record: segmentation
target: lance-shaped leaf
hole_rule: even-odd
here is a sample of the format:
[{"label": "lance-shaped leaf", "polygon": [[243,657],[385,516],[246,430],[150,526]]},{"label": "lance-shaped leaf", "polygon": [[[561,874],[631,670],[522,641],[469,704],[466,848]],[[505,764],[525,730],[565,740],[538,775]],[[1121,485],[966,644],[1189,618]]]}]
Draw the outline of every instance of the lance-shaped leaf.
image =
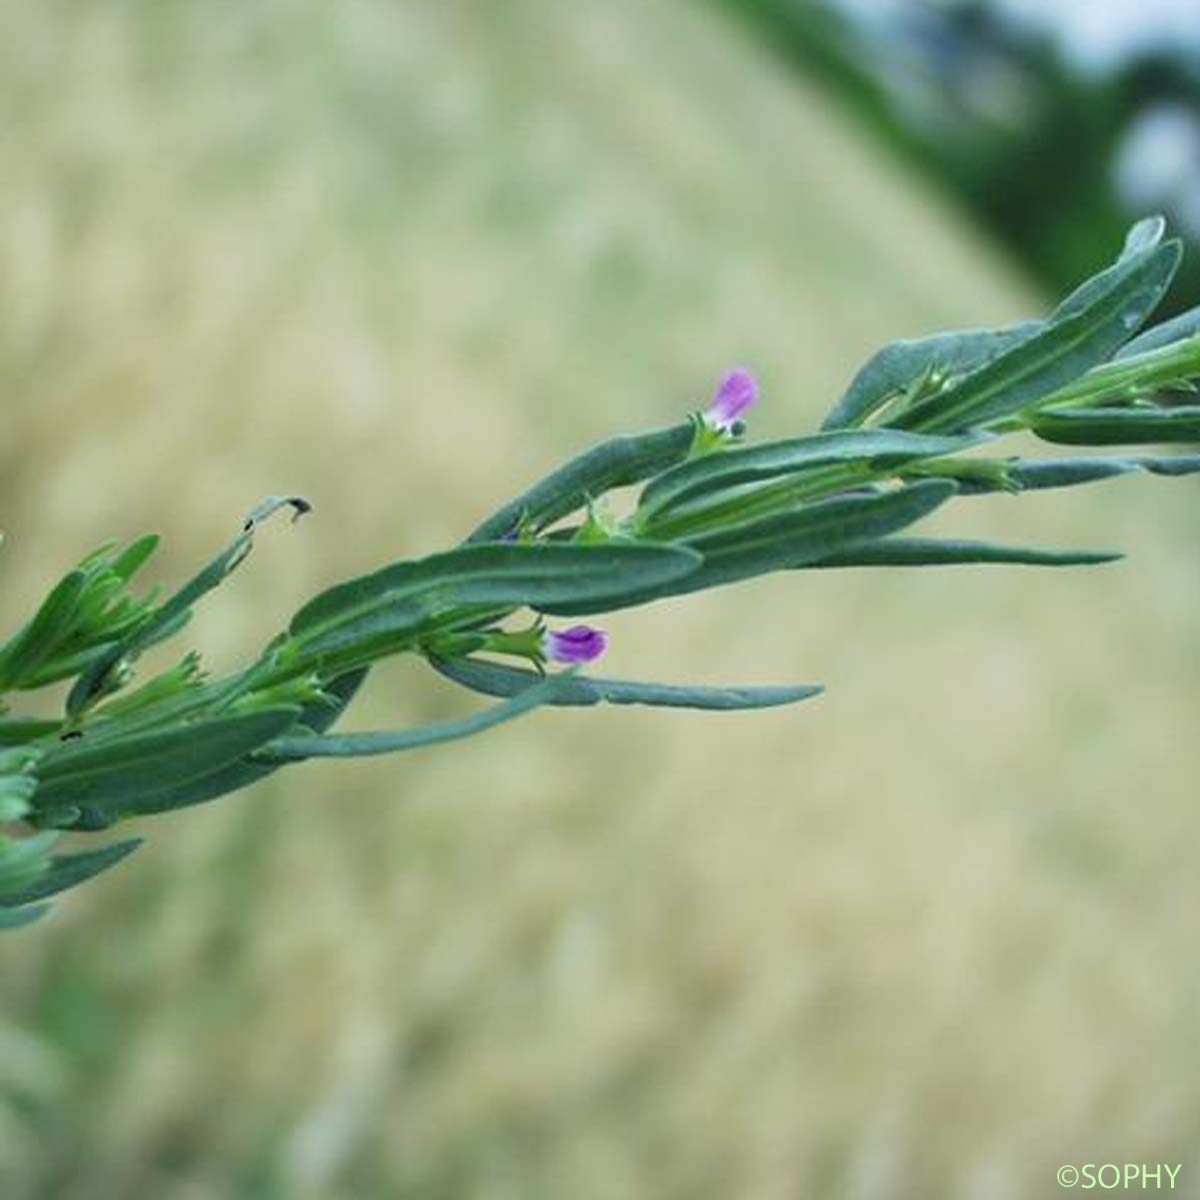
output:
[{"label": "lance-shaped leaf", "polygon": [[692,539],[688,543],[705,556],[701,568],[655,594],[631,593],[608,602],[603,608],[587,604],[554,605],[545,611],[561,616],[600,612],[643,603],[667,594],[682,594],[730,583],[813,561],[856,543],[894,533],[930,513],[958,490],[953,480],[928,480],[884,492],[847,494]]},{"label": "lance-shaped leaf", "polygon": [[108,654],[113,643],[109,642],[87,647],[71,653],[53,656],[26,675],[22,684],[23,688],[34,689],[46,686],[52,683],[76,677]]},{"label": "lance-shaped leaf", "polygon": [[1121,251],[1115,263],[1111,266],[1084,281],[1061,302],[1053,314],[1054,318],[1076,314],[1085,309],[1107,289],[1121,268],[1131,262],[1143,260],[1147,254],[1159,247],[1166,232],[1166,221],[1162,216],[1156,215],[1138,220],[1128,231]]},{"label": "lance-shaped leaf", "polygon": [[1053,567],[1097,565],[1119,560],[1124,556],[1120,552],[1024,547],[969,540],[902,538],[890,537],[860,545],[802,565],[806,569],[861,567],[913,567],[976,564],[1016,564]]},{"label": "lance-shaped leaf", "polygon": [[15,839],[0,834],[0,893],[15,892],[30,886],[49,868],[48,852],[59,836],[53,832],[44,832],[31,836]]},{"label": "lance-shaped leaf", "polygon": [[637,483],[682,460],[688,452],[693,436],[693,424],[686,423],[641,435],[616,437],[592,448],[553,472],[480,523],[466,541],[470,543],[503,539],[511,536],[523,522],[536,531],[545,527],[610,489]]},{"label": "lance-shaped leaf", "polygon": [[798,475],[815,468],[838,464],[860,464],[872,470],[901,465],[916,459],[953,454],[981,441],[981,435],[947,437],[913,434],[896,430],[830,432],[753,447],[739,448],[689,461],[658,476],[646,486],[638,503],[638,518],[644,523],[687,502],[744,485]]},{"label": "lance-shaped leaf", "polygon": [[1096,301],[1105,297],[1133,271],[1166,251],[1170,252],[1167,257],[1179,257],[1183,248],[1177,239],[1163,243],[1166,227],[1166,221],[1158,215],[1137,221],[1128,231],[1122,251],[1114,264],[1083,282],[1058,305],[1051,317],[1051,321],[1073,316],[1088,310]]},{"label": "lance-shaped leaf", "polygon": [[230,764],[292,727],[300,712],[299,706],[280,706],[235,716],[223,716],[104,742],[94,747],[85,737],[46,752],[36,768],[40,784],[33,800],[37,811],[72,808],[116,818],[136,809],[137,796],[186,782]]},{"label": "lance-shaped leaf", "polygon": [[421,634],[431,628],[447,610],[528,606],[540,609],[560,603],[602,602],[632,589],[655,593],[696,570],[702,560],[697,553],[680,547],[622,543],[579,545],[540,543],[487,543],[469,546],[421,560],[403,562],[337,586],[318,596],[297,613],[290,626],[296,653],[309,657],[352,651],[356,646]]},{"label": "lance-shaped leaf", "polygon": [[376,731],[335,735],[295,734],[277,738],[256,753],[256,757],[268,763],[292,762],[315,757],[359,757],[395,753],[471,736],[521,716],[537,707],[552,702],[569,680],[569,675],[555,675],[540,678],[503,703],[467,717],[449,720],[404,730]]},{"label": "lance-shaped leaf", "polygon": [[272,496],[265,499],[248,514],[237,537],[186,584],[142,621],[126,636],[115,643],[80,675],[68,696],[66,708],[69,715],[76,716],[105,690],[109,674],[118,663],[134,658],[150,646],[174,633],[188,620],[191,609],[198,600],[218,586],[245,558],[251,549],[256,528],[273,513],[285,507],[293,509],[293,521],[311,509],[309,503],[300,496]]},{"label": "lance-shaped leaf", "polygon": [[94,749],[115,740],[119,740],[171,726],[180,726],[201,718],[221,713],[249,689],[262,669],[258,664],[229,676],[204,682],[162,699],[144,709],[112,717],[105,708],[90,714],[86,729],[87,744]]},{"label": "lance-shaped leaf", "polygon": [[1130,457],[1124,460],[1136,464],[1138,468],[1154,475],[1168,477],[1177,477],[1200,472],[1200,455],[1167,455],[1165,456],[1140,456]]},{"label": "lance-shaped leaf", "polygon": [[953,377],[973,371],[1027,339],[1042,328],[1043,322],[1034,320],[999,328],[938,333],[924,338],[898,340],[889,344],[870,358],[854,377],[847,391],[822,422],[822,430],[847,429],[861,425],[888,400],[916,382],[937,373],[945,377]]},{"label": "lance-shaped leaf", "polygon": [[1160,214],[1155,214],[1139,220],[1128,230],[1122,252],[1118,261],[1122,261],[1159,245],[1165,235],[1167,224],[1165,217]]},{"label": "lance-shaped leaf", "polygon": [[46,868],[35,881],[20,889],[4,891],[0,896],[0,908],[12,908],[38,901],[84,882],[115,865],[135,850],[143,841],[139,838],[132,838],[94,850],[62,855],[54,855],[49,858]]},{"label": "lance-shaped leaf", "polygon": [[832,499],[739,528],[697,538],[695,545],[706,557],[698,586],[713,586],[808,562],[858,542],[892,534],[929,514],[957,492],[957,486],[949,480],[928,480],[874,495],[849,495]]},{"label": "lance-shaped leaf", "polygon": [[160,541],[158,534],[145,534],[133,540],[126,548],[113,558],[109,565],[110,572],[127,584],[134,574],[145,564],[155,551]]},{"label": "lance-shaped leaf", "polygon": [[0,719],[0,748],[8,746],[28,743],[57,732],[61,726],[61,721],[50,719],[20,718]]},{"label": "lance-shaped leaf", "polygon": [[1076,445],[1125,445],[1159,443],[1200,443],[1200,406],[1181,406],[1174,408],[1128,408],[1068,409],[1044,412],[1031,418],[1029,427],[1041,438],[1050,443]]},{"label": "lance-shaped leaf", "polygon": [[1118,360],[1136,356],[1166,347],[1200,334],[1200,305],[1178,315],[1143,332],[1122,347],[1114,357]]},{"label": "lance-shaped leaf", "polygon": [[64,576],[47,595],[35,615],[0,651],[0,692],[17,687],[55,652],[74,627],[78,613],[80,599],[86,587],[88,577],[85,571],[76,569]]},{"label": "lance-shaped leaf", "polygon": [[1163,456],[1071,457],[1038,460],[1014,459],[1003,464],[1009,487],[982,479],[960,482],[960,490],[963,495],[979,494],[1001,490],[1039,490],[1075,486],[1141,471],[1160,476],[1181,476],[1200,472],[1200,455],[1169,455]]},{"label": "lance-shaped leaf", "polygon": [[1085,371],[1108,358],[1147,318],[1159,302],[1177,268],[1181,253],[1180,242],[1172,241],[1122,260],[1083,286],[1056,311],[1042,329],[939,394],[912,406],[888,423],[896,427],[929,432],[955,432],[1001,420],[1016,413],[1081,376]]},{"label": "lance-shaped leaf", "polygon": [[[246,788],[279,769],[285,763],[261,761],[248,755],[217,770],[175,785],[141,793],[129,800],[123,810],[123,815],[129,817],[169,811],[202,803]],[[365,667],[335,679],[322,688],[331,700],[302,707],[294,729],[322,733],[332,727],[342,714],[368,673]]]},{"label": "lance-shaped leaf", "polygon": [[144,618],[153,596],[137,600],[123,594],[131,577],[156,548],[158,538],[147,534],[117,553],[115,541],[106,543],[92,552],[54,588],[33,620],[0,651],[0,691],[9,687],[34,688],[72,676],[104,652],[104,645],[129,631]]},{"label": "lance-shaped leaf", "polygon": [[47,914],[51,906],[47,904],[39,904],[22,908],[10,909],[0,909],[0,930],[20,928],[31,924]]},{"label": "lance-shaped leaf", "polygon": [[[737,686],[728,687],[691,686],[636,682],[584,675],[578,675],[566,680],[564,686],[544,703],[557,706],[591,706],[603,703],[722,711],[765,708],[795,703],[819,695],[824,689],[818,685]],[[494,696],[515,696],[531,686],[539,676],[528,670],[470,658],[449,659],[432,657],[428,660],[438,672],[473,691]]]}]

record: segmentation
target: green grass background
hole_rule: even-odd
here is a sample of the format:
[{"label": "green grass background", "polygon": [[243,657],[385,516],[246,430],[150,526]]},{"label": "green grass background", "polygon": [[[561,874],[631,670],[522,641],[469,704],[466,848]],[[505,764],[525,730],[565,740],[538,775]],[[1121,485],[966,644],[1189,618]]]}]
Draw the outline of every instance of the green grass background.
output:
[{"label": "green grass background", "polygon": [[[541,714],[472,742],[390,760],[302,767],[242,795],[144,825],[148,847],[0,949],[0,1193],[6,1200],[248,1197],[599,1198],[996,1198],[1052,1195],[1059,1162],[1183,1161],[1183,1194],[1199,1186],[1200,1015],[1196,669],[1200,641],[1197,485],[1130,479],[1085,492],[967,500],[928,527],[1017,540],[1126,546],[1132,560],[1095,571],[848,572],[785,576],[612,618],[611,673],[696,681],[825,681],[829,695],[792,711],[730,716],[611,711]],[[0,497],[6,534],[0,612],[14,625],[64,566],[107,536],[165,533],[156,578],[180,581],[266,492],[300,490],[317,510],[299,526],[265,529],[253,556],[181,639],[219,669],[254,651],[313,590],[354,571],[449,545],[495,502],[591,440],[676,419],[734,362],[754,365],[764,385],[754,436],[810,430],[860,360],[889,338],[1038,312],[1041,298],[924,183],[878,157],[843,116],[707,6],[664,0],[408,0],[31,3],[0,1]],[[362,728],[464,712],[471,702],[413,664],[382,668],[349,723]]]}]

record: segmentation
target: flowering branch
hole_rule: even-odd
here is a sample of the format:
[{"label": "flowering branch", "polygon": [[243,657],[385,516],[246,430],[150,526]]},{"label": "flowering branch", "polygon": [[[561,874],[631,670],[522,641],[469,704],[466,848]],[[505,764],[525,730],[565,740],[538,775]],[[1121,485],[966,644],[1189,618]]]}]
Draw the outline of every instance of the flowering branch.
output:
[{"label": "flowering branch", "polygon": [[[898,535],[955,496],[1076,486],[1136,471],[1167,477],[1200,472],[1200,454],[1034,458],[989,453],[1000,436],[1025,429],[1048,443],[1109,446],[1200,441],[1200,407],[1186,403],[1200,373],[1200,309],[1136,335],[1162,298],[1179,262],[1180,248],[1156,217],[1135,225],[1117,262],[1082,285],[1045,319],[890,344],[865,364],[814,435],[751,446],[744,443],[746,413],[759,397],[754,375],[740,367],[721,380],[708,407],[667,429],[609,440],[569,462],[487,517],[455,550],[399,563],[333,586],[306,603],[252,664],[225,678],[207,678],[195,652],[134,688],[136,663],[146,649],[180,633],[196,604],[246,558],[259,525],[278,510],[309,511],[300,497],[270,497],[249,515],[234,540],[173,596],[132,595],[130,583],[158,544],[155,536],[100,547],[55,585],[30,621],[0,648],[0,823],[0,928],[26,924],[46,911],[45,899],[114,865],[140,843],[132,838],[74,854],[51,853],[61,830],[99,831],[123,820],[193,805],[243,788],[286,765],[314,757],[393,753],[475,734],[542,706],[612,703],[728,710],[794,703],[819,694],[816,685],[708,688],[615,680],[578,673],[606,651],[607,634],[589,623],[547,624],[547,617],[589,617],[783,570],[997,563],[1055,566],[1097,564],[1121,557],[1112,551],[1038,548]],[[399,653],[415,654],[453,682],[501,702],[465,718],[401,731],[331,734],[373,663]],[[6,700],[70,679],[64,711],[55,717],[11,713]],[[615,514],[605,500],[614,489],[642,485],[631,512]],[[507,624],[524,609],[534,620],[516,628]]]}]

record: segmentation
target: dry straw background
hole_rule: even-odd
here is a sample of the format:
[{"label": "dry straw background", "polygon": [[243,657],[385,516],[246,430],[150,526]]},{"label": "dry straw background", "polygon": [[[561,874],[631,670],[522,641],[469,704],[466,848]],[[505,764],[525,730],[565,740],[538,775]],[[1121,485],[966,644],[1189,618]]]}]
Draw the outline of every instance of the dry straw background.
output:
[{"label": "dry straw background", "polygon": [[[243,1197],[602,1198],[992,1198],[1052,1195],[1059,1162],[1183,1161],[1182,1188],[1197,1187],[1200,1056],[1197,689],[1200,493],[1194,483],[1126,480],[1080,494],[964,501],[941,527],[1016,540],[1125,545],[1130,562],[1091,572],[856,572],[786,576],[611,619],[610,672],[685,680],[824,680],[828,696],[788,712],[727,716],[611,711],[542,714],[464,745],[362,764],[311,766],[219,803],[144,824],[151,841],[126,867],[62,903],[50,923],[5,939],[0,987],[0,1192],[7,1200]],[[887,338],[1014,317],[1046,304],[939,199],[868,147],[842,116],[706,7],[663,0],[402,1],[0,2],[0,369],[4,625],[16,623],[60,569],[106,536],[164,533],[158,579],[177,582],[265,492],[298,489],[317,509],[302,525],[267,529],[252,558],[185,637],[219,667],[252,652],[314,588],[386,560],[446,547],[494,502],[591,440],[676,419],[735,361],[755,365],[766,391],[753,432],[777,436],[809,429],[860,360]],[[463,712],[471,702],[412,664],[379,670],[352,724],[365,727]]]}]

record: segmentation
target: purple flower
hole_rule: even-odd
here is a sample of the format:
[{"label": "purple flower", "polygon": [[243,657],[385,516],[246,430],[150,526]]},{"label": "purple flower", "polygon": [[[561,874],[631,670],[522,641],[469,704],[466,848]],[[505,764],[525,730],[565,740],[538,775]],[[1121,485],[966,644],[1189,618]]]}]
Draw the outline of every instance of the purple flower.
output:
[{"label": "purple flower", "polygon": [[712,403],[706,413],[707,422],[726,431],[741,419],[742,415],[756,402],[758,395],[758,386],[754,375],[746,368],[734,368],[722,379],[716,390]]},{"label": "purple flower", "polygon": [[586,663],[598,657],[606,650],[607,636],[604,631],[585,625],[576,625],[560,631],[546,629],[542,635],[542,648],[544,656],[550,661],[568,664]]}]

